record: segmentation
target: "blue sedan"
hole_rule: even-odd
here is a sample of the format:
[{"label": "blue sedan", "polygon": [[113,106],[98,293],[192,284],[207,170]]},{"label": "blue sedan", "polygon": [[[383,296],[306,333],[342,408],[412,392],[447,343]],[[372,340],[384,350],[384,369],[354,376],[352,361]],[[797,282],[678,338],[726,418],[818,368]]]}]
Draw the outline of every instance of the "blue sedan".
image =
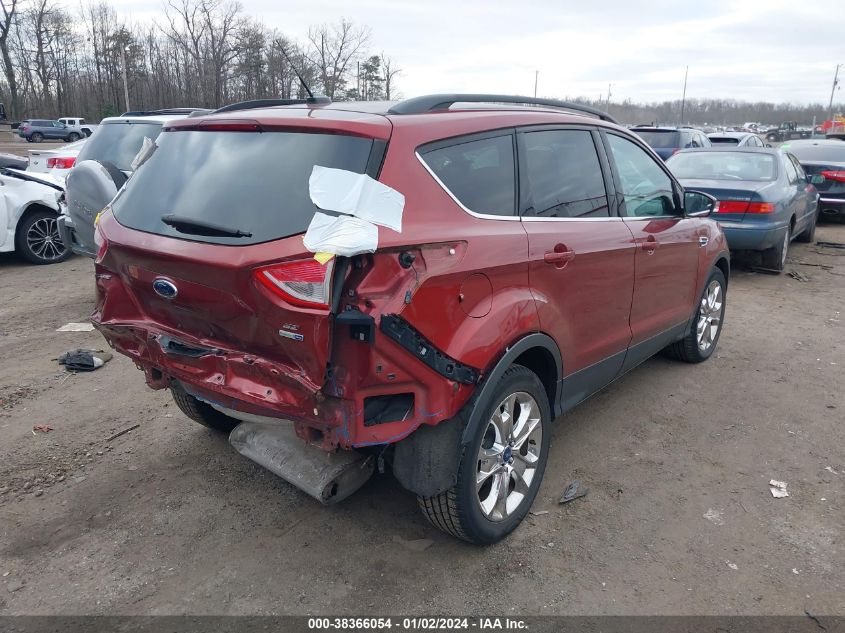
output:
[{"label": "blue sedan", "polygon": [[804,242],[813,241],[818,212],[819,194],[809,181],[797,159],[789,153],[773,148],[714,148],[681,151],[667,161],[667,165],[685,188],[709,193],[719,200],[719,208],[714,218],[719,221],[732,251],[748,250],[761,252],[763,267],[780,271],[784,268],[790,242],[794,239]]}]

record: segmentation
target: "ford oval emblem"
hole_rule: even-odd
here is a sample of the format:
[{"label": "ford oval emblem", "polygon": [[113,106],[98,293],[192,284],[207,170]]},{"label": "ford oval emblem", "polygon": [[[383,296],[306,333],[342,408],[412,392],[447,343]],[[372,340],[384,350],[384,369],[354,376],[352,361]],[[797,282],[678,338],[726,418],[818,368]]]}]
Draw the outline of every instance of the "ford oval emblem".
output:
[{"label": "ford oval emblem", "polygon": [[171,282],[162,278],[158,278],[153,281],[152,287],[155,293],[161,297],[167,299],[172,299],[176,297],[178,293],[177,287]]}]

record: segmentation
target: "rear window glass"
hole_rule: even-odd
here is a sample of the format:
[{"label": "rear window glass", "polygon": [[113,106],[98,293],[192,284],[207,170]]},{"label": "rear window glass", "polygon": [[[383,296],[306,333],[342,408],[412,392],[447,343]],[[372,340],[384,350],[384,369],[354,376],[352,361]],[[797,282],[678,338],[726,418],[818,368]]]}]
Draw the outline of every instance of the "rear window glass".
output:
[{"label": "rear window glass", "polygon": [[114,122],[100,125],[91,136],[78,157],[78,162],[86,160],[94,160],[111,163],[121,170],[126,171],[131,171],[131,162],[142,146],[144,137],[148,137],[155,140],[161,131],[162,123],[152,122]]},{"label": "rear window glass", "polygon": [[637,129],[630,130],[634,132],[653,148],[673,148],[680,147],[680,134],[676,131],[637,130]]},{"label": "rear window glass", "polygon": [[709,137],[712,144],[719,144],[738,145],[740,139],[732,137],[714,137]]},{"label": "rear window glass", "polygon": [[[156,140],[158,149],[127,183],[123,192],[113,203],[114,215],[121,224],[139,230],[188,240],[231,245],[247,245],[270,241],[304,232],[318,208],[310,200],[309,178],[315,165],[343,169],[359,173],[365,172],[373,144],[371,139],[331,134],[264,132],[173,131],[164,133]],[[178,231],[160,219],[167,215],[249,233],[249,237],[210,236]]]},{"label": "rear window glass", "polygon": [[554,218],[579,217],[609,217],[609,208],[601,168],[591,133],[583,130],[551,130],[525,133],[522,137],[525,149],[525,182],[530,200],[530,209],[525,211],[524,215]]},{"label": "rear window glass", "polygon": [[465,208],[477,213],[495,215],[515,215],[515,168],[512,135],[507,135],[460,143],[437,149],[420,151],[422,158],[446,188]]},{"label": "rear window glass", "polygon": [[795,156],[801,161],[814,161],[845,162],[845,141],[836,141],[837,145],[788,144],[781,145],[781,149],[787,150]]},{"label": "rear window glass", "polygon": [[777,177],[777,172],[775,156],[771,154],[744,152],[740,151],[733,152],[694,152],[677,154],[668,160],[666,164],[678,179],[704,179],[734,181],[774,181]]}]

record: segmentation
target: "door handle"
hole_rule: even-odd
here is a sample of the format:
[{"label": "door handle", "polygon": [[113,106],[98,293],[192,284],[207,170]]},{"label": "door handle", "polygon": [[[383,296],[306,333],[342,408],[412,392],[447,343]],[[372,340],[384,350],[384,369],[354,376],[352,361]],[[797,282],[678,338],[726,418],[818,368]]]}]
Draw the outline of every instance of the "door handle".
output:
[{"label": "door handle", "polygon": [[564,268],[575,256],[575,252],[568,249],[564,244],[557,244],[552,251],[544,253],[544,263],[554,264],[558,268]]},{"label": "door handle", "polygon": [[653,236],[649,236],[646,240],[642,241],[640,244],[641,249],[649,252],[653,252],[659,247],[659,243]]}]

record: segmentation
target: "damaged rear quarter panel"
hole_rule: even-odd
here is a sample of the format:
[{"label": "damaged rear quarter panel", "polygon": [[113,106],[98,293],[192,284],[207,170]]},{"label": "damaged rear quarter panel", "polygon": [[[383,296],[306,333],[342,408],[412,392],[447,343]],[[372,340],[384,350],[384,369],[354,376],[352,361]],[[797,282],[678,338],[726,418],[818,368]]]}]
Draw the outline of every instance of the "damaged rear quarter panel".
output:
[{"label": "damaged rear quarter panel", "polygon": [[[355,445],[393,443],[410,434],[422,424],[435,424],[455,416],[477,387],[448,380],[377,329],[382,314],[397,314],[446,355],[485,373],[514,341],[538,329],[537,309],[528,285],[528,238],[520,221],[476,218],[462,211],[414,157],[416,146],[432,140],[395,127],[380,180],[406,196],[402,233],[379,228],[379,251],[365,258],[367,264],[351,271],[342,308],[348,305],[374,317],[377,332],[373,346],[352,339],[347,332],[335,329],[333,347],[333,373],[326,390],[331,395],[354,398],[358,422],[351,430]],[[413,392],[416,405],[410,419],[367,427],[363,426],[363,401],[367,396]],[[476,295],[488,286],[490,298],[474,296],[472,304],[463,305],[462,289],[466,281]],[[406,269],[399,265],[399,254],[405,250],[415,256],[412,266]],[[476,283],[479,273],[489,279],[489,286]]]}]

